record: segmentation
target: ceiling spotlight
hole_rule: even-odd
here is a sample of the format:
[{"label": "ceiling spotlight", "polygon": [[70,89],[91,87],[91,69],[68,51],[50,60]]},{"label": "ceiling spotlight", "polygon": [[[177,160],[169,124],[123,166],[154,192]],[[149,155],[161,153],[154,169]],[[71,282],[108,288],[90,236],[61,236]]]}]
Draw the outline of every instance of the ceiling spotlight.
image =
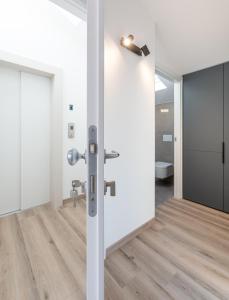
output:
[{"label": "ceiling spotlight", "polygon": [[147,46],[145,45],[141,48],[136,45],[133,43],[134,39],[134,36],[132,35],[127,36],[129,37],[121,37],[120,44],[127,49],[140,56],[144,55],[147,56],[151,53],[150,52]]}]

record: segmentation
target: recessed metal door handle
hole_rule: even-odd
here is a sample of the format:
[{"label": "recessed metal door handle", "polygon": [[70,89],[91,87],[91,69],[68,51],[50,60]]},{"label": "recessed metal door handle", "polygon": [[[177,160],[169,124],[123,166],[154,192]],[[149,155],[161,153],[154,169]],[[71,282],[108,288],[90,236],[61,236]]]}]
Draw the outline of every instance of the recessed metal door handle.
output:
[{"label": "recessed metal door handle", "polygon": [[222,162],[224,165],[225,161],[225,142],[222,142]]}]

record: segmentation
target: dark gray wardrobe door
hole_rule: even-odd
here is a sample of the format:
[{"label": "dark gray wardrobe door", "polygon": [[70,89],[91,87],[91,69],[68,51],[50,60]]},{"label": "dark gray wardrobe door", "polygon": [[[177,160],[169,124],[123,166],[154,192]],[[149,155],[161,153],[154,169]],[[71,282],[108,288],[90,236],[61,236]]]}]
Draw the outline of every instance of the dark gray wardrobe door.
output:
[{"label": "dark gray wardrobe door", "polygon": [[223,172],[222,153],[223,131],[223,65],[203,70],[190,74],[184,76],[183,81],[183,192],[184,198],[216,209],[223,210]]},{"label": "dark gray wardrobe door", "polygon": [[225,150],[225,154],[224,173],[224,210],[225,212],[229,212],[229,63],[228,63],[224,65],[224,132]]}]

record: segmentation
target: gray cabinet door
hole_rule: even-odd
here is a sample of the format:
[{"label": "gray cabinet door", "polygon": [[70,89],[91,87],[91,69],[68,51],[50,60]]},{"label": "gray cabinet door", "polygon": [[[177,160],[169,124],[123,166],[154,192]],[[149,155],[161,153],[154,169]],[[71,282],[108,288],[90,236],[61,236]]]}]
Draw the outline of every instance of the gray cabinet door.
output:
[{"label": "gray cabinet door", "polygon": [[229,212],[229,63],[228,63],[224,65],[224,132],[225,150],[225,154],[224,173],[224,210],[225,212]]},{"label": "gray cabinet door", "polygon": [[223,131],[223,64],[215,67],[203,70],[190,74],[184,75],[183,90],[183,190],[184,198],[216,209],[223,210],[223,172],[222,153]]}]

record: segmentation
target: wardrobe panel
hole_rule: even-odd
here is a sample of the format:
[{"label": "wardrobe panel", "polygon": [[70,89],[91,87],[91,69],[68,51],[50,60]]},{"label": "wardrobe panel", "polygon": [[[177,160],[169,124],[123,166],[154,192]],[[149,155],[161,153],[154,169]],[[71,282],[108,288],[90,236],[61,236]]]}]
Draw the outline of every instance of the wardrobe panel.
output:
[{"label": "wardrobe panel", "polygon": [[225,152],[224,175],[224,210],[225,212],[229,212],[229,63],[224,64],[224,132]]},{"label": "wardrobe panel", "polygon": [[183,133],[184,149],[191,150],[222,152],[223,130],[223,65],[218,66],[192,73],[184,76],[183,92],[184,96],[183,102],[184,120]]},{"label": "wardrobe panel", "polygon": [[221,210],[223,210],[223,172],[222,153],[223,131],[223,65],[218,66],[203,70],[190,74],[184,76],[183,93],[183,190],[184,198]]},{"label": "wardrobe panel", "polygon": [[223,210],[223,175],[221,159],[221,153],[212,152],[196,151],[184,151],[183,161],[184,171],[184,183],[183,187],[184,193],[184,198],[216,209]]}]

